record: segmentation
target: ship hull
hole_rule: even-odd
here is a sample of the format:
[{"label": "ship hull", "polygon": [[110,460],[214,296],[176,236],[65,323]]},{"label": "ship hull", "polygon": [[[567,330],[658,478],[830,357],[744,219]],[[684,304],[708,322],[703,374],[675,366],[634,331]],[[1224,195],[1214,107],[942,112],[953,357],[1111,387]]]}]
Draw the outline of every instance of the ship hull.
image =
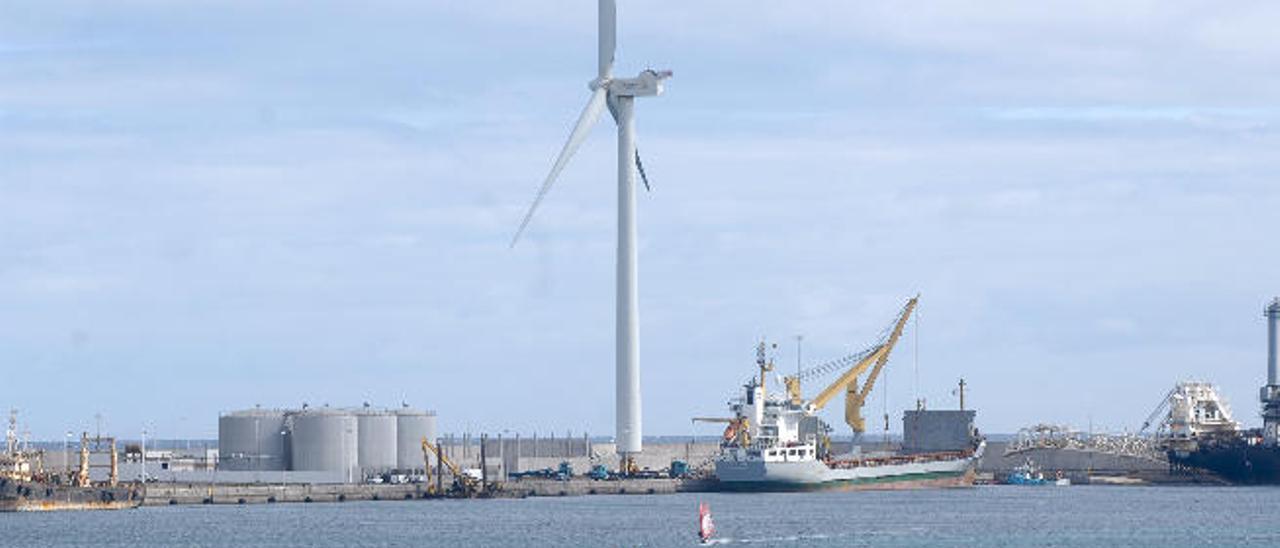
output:
[{"label": "ship hull", "polygon": [[1252,485],[1273,485],[1280,484],[1280,447],[1261,446],[1239,442],[1210,444],[1191,451],[1181,451],[1171,450],[1167,453],[1170,463],[1176,466],[1207,470],[1232,483]]},{"label": "ship hull", "polygon": [[4,479],[0,479],[0,512],[51,511],[102,510],[111,510],[135,508],[141,504],[143,499],[142,487],[134,485],[122,485],[115,487],[75,487],[34,482],[23,482]]},{"label": "ship hull", "polygon": [[727,457],[716,460],[716,476],[723,491],[805,491],[834,490],[838,491],[940,488],[972,486],[974,480],[976,463],[982,452],[981,446],[975,453],[963,457],[933,460],[925,460],[868,466],[832,467],[822,461],[812,460],[789,462],[766,462],[758,460],[736,461]]},{"label": "ship hull", "polygon": [[718,485],[720,491],[735,492],[792,492],[837,491],[902,490],[969,487],[973,485],[975,474],[973,470],[958,473],[915,474],[842,480],[835,479],[827,481],[811,482],[761,481],[720,481]]}]

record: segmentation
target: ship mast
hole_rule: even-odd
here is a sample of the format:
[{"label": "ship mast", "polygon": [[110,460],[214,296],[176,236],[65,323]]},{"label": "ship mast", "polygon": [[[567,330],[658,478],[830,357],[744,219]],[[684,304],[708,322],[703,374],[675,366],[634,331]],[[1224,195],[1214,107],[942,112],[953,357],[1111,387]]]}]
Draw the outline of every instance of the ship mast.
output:
[{"label": "ship mast", "polygon": [[[760,374],[759,384],[761,389],[761,398],[762,404],[766,400],[767,392],[766,384],[767,380],[767,373],[774,369],[774,364],[772,360],[767,358],[766,353],[766,342],[762,339],[757,348],[757,364],[759,368]],[[772,346],[776,348],[776,343]]]},{"label": "ship mast", "polygon": [[17,452],[17,409],[11,409],[9,416],[8,426],[6,430],[6,454],[11,455],[15,455]]}]

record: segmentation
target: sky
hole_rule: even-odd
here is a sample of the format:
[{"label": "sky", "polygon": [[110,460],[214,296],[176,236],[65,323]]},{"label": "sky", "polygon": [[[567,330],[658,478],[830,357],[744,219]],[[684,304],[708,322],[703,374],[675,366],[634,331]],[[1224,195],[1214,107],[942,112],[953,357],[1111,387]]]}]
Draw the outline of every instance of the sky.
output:
[{"label": "sky", "polygon": [[[271,2],[0,0],[0,316],[1,406],[16,408],[35,439],[103,425],[120,436],[215,437],[217,413],[255,406],[409,404],[438,411],[442,431],[613,433],[615,138],[607,116],[575,157],[516,248],[507,244],[588,95],[595,68],[595,3],[591,1]],[[764,2],[619,0],[618,75],[650,68],[674,70],[665,95],[637,101],[638,143],[653,190],[639,195],[641,357],[645,434],[715,434],[688,418],[719,414],[753,371],[754,347],[762,337],[774,343],[781,372],[796,368],[796,334],[808,367],[869,346],[910,295],[922,302],[864,414],[895,417],[923,397],[931,408],[953,408],[960,377],[982,430],[1007,433],[1042,421],[1116,431],[1136,429],[1175,381],[1197,379],[1218,383],[1243,423],[1258,424],[1257,388],[1265,381],[1264,304],[1280,292],[1277,234],[1280,98],[1280,5],[1271,2],[1103,1]],[[844,433],[838,401],[823,414]]]}]

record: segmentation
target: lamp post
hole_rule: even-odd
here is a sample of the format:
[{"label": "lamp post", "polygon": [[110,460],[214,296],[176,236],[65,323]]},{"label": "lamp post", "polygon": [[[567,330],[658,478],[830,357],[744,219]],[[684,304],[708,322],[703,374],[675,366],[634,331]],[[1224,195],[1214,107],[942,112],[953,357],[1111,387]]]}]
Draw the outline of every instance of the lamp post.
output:
[{"label": "lamp post", "polygon": [[141,453],[141,479],[143,484],[147,483],[146,464],[146,441],[147,431],[145,427],[141,433],[141,445],[140,449]]}]

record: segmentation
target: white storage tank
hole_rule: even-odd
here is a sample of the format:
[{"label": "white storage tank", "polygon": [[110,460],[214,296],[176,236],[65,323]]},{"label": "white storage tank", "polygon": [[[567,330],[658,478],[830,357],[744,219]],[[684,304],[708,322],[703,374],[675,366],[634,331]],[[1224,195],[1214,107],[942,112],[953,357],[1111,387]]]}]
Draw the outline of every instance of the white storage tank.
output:
[{"label": "white storage tank", "polygon": [[292,417],[291,453],[293,470],[304,471],[324,471],[339,472],[345,481],[352,482],[360,480],[358,464],[358,420],[351,411],[324,409],[315,409],[301,411]]},{"label": "white storage tank", "polygon": [[364,477],[387,472],[396,468],[397,464],[397,415],[388,411],[365,408],[356,412],[358,427],[358,467]]},{"label": "white storage tank", "polygon": [[218,468],[225,470],[248,471],[260,470],[271,471],[285,470],[289,467],[286,437],[286,412],[281,410],[261,409],[251,409],[231,412],[220,416],[218,441],[219,453]]},{"label": "white storage tank", "polygon": [[425,437],[435,444],[437,434],[435,413],[431,411],[425,411],[408,408],[404,408],[396,411],[397,433],[397,445],[396,468],[402,471],[408,471],[424,469],[424,460],[421,448],[421,439]]}]

